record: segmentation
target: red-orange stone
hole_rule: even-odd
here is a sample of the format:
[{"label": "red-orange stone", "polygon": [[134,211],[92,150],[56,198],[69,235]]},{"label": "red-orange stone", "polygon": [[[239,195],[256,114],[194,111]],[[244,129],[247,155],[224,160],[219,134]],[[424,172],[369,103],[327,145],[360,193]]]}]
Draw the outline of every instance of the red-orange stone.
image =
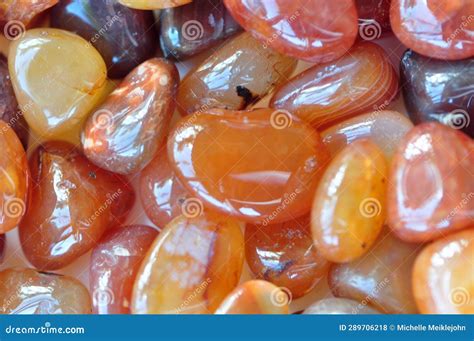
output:
[{"label": "red-orange stone", "polygon": [[21,244],[26,257],[35,267],[41,270],[52,270],[61,268],[69,264],[96,245],[103,233],[111,226],[120,224],[129,212],[133,204],[135,195],[125,178],[99,168],[91,163],[72,145],[64,142],[50,141],[38,147],[33,153],[29,161],[31,176],[30,190],[26,213],[19,226],[19,232]]},{"label": "red-orange stone", "polygon": [[270,109],[259,109],[251,111],[232,111],[215,109],[208,112],[187,116],[177,124],[168,141],[168,153],[171,164],[184,187],[203,201],[204,205],[248,222],[265,224],[282,222],[309,212],[313,196],[322,171],[329,160],[329,153],[318,133],[309,126],[286,111],[274,111]]},{"label": "red-orange stone", "polygon": [[94,249],[91,256],[90,275],[90,286],[92,295],[93,309],[93,313],[104,314],[130,314],[131,297],[134,281],[139,268],[150,246],[158,234],[158,230],[151,227],[138,225],[121,227],[111,230],[101,239],[99,243]]},{"label": "red-orange stone", "polygon": [[473,174],[474,158],[474,142],[467,135],[438,123],[426,123],[414,127],[405,137],[393,158],[389,179],[388,202],[388,217],[389,225],[398,236],[407,241],[416,241],[421,242],[428,241],[469,226],[474,218],[474,178]]},{"label": "red-orange stone", "polygon": [[234,18],[244,29],[248,31],[263,44],[283,54],[315,63],[326,62],[336,59],[346,52],[353,44],[358,31],[356,6],[352,0],[340,0],[336,1],[318,0],[295,0],[289,1],[267,0],[248,1],[244,0],[225,0],[224,3]]},{"label": "red-orange stone", "polygon": [[455,60],[467,58],[474,56],[474,42],[472,34],[474,30],[474,2],[471,0],[455,0],[451,1],[441,0],[392,0],[390,16],[392,30],[401,42],[411,49],[423,55],[434,58],[440,59]]}]

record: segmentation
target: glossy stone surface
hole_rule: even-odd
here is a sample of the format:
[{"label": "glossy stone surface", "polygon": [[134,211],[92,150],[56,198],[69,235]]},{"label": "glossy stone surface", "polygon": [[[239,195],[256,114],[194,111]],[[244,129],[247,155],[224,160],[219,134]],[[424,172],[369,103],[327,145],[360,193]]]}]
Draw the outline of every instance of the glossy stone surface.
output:
[{"label": "glossy stone surface", "polygon": [[2,151],[0,154],[0,233],[4,233],[16,227],[24,215],[26,210],[26,205],[29,174],[27,160],[25,152],[20,141],[13,130],[5,122],[0,120],[0,144]]},{"label": "glossy stone surface", "polygon": [[472,268],[472,261],[474,257],[474,232],[472,224],[470,229],[449,235],[425,247],[416,260],[413,271],[413,290],[417,305],[421,313],[428,314],[474,314],[474,272]]},{"label": "glossy stone surface", "polygon": [[401,81],[404,101],[409,115],[415,124],[427,121],[437,121],[453,128],[460,129],[474,138],[474,86],[473,82],[474,76],[474,58],[455,61],[446,61],[431,59],[409,50],[403,55],[401,62]]},{"label": "glossy stone surface", "polygon": [[92,252],[90,266],[90,286],[93,302],[93,313],[102,314],[130,314],[132,290],[136,275],[143,260],[149,248],[158,234],[158,230],[151,227],[140,225],[132,226],[118,227],[107,232],[95,247]]},{"label": "glossy stone surface", "polygon": [[165,314],[206,314],[213,313],[225,297],[232,291],[239,281],[241,274],[244,258],[244,239],[238,222],[230,218],[209,213],[201,212],[193,217],[179,216],[167,225],[154,242],[144,260],[138,273],[134,288],[132,302],[132,313]]},{"label": "glossy stone surface", "polygon": [[326,127],[338,121],[363,113],[385,108],[396,95],[398,90],[398,78],[384,50],[376,44],[368,42],[362,42],[355,45],[349,53],[330,63],[318,64],[291,78],[288,82],[276,89],[270,103],[272,107],[289,110],[316,127]]},{"label": "glossy stone surface", "polygon": [[153,56],[157,47],[158,35],[153,27],[154,19],[151,12],[136,10],[123,6],[116,0],[96,0],[92,1],[76,0],[64,0],[52,9],[51,18],[51,26],[73,32],[81,36],[96,48],[104,59],[107,66],[109,78],[122,78],[138,65]]},{"label": "glossy stone surface", "polygon": [[403,242],[385,230],[372,249],[365,255],[358,260],[345,264],[337,264],[332,267],[329,276],[329,284],[334,295],[338,297],[349,298],[374,307],[381,312],[391,314],[416,314],[417,310],[412,291],[411,283],[413,266],[416,256],[421,249],[420,245]]},{"label": "glossy stone surface", "polygon": [[52,141],[40,146],[35,150],[30,158],[29,163],[32,179],[26,214],[19,227],[20,241],[26,258],[37,268],[43,270],[52,270],[61,268],[69,264],[96,245],[103,233],[111,226],[120,224],[129,212],[134,202],[134,192],[124,178],[96,167],[91,163],[73,146],[64,142]]},{"label": "glossy stone surface", "polygon": [[268,47],[292,57],[316,63],[326,62],[336,59],[346,52],[354,42],[357,34],[357,12],[353,0],[340,0],[336,2],[321,0],[303,0],[281,1],[272,0],[268,1],[224,0],[225,5],[239,24],[257,38],[264,47]]},{"label": "glossy stone surface", "polygon": [[171,165],[185,188],[195,196],[202,200],[203,204],[247,222],[264,224],[277,223],[309,213],[313,195],[321,174],[329,159],[329,154],[316,131],[288,113],[264,109],[240,112],[214,109],[205,113],[187,116],[178,123],[170,135],[168,142],[168,153]]},{"label": "glossy stone surface", "polygon": [[252,225],[247,225],[245,231],[246,261],[255,276],[287,289],[291,292],[293,298],[301,297],[311,290],[321,280],[325,277],[329,268],[329,264],[317,250],[313,243],[310,228],[310,217],[308,215],[282,223],[264,226]]},{"label": "glossy stone surface", "polygon": [[369,140],[358,140],[349,145],[333,159],[325,172],[314,198],[311,214],[311,223],[312,235],[316,246],[325,258],[331,261],[340,263],[352,261],[366,253],[373,244],[381,231],[385,218],[385,204],[387,173],[387,167],[385,157],[377,146]]},{"label": "glossy stone surface", "polygon": [[229,294],[216,311],[216,314],[289,314],[289,308],[290,298],[285,291],[276,286],[271,283],[261,280],[251,280],[241,284]]},{"label": "glossy stone surface", "polygon": [[413,128],[404,138],[392,161],[389,181],[388,200],[388,221],[390,226],[397,235],[404,240],[424,242],[440,237],[471,225],[474,217],[474,179],[472,173],[474,162],[474,142],[467,135],[438,123],[424,123]]},{"label": "glossy stone surface", "polygon": [[0,54],[0,120],[4,121],[14,130],[26,150],[28,143],[28,126],[18,105],[11,82],[9,73],[7,60]]},{"label": "glossy stone surface", "polygon": [[172,7],[181,6],[189,3],[193,0],[118,0],[123,5],[132,8],[143,10],[148,10],[163,9]]},{"label": "glossy stone surface", "polygon": [[410,120],[404,115],[395,111],[381,110],[359,115],[331,126],[321,132],[322,140],[328,148],[333,158],[348,145],[357,140],[368,138],[377,145],[384,154],[387,159],[391,159],[401,140],[413,126]]},{"label": "glossy stone surface", "polygon": [[3,262],[5,253],[6,245],[6,236],[5,234],[1,234],[0,237],[0,265]]},{"label": "glossy stone surface", "polygon": [[17,100],[31,129],[41,136],[51,139],[81,126],[87,114],[97,105],[106,89],[106,67],[101,55],[82,38],[66,31],[48,28],[28,30],[25,35],[11,44],[8,61],[10,73]]},{"label": "glossy stone surface", "polygon": [[359,35],[361,39],[368,40],[374,40],[380,37],[383,32],[391,30],[390,21],[390,6],[391,0],[355,0],[357,10],[359,19],[358,21],[359,25]]},{"label": "glossy stone surface", "polygon": [[82,144],[84,152],[88,159],[103,169],[122,174],[136,173],[146,166],[153,158],[165,139],[175,107],[174,98],[179,80],[179,74],[174,64],[164,59],[153,58],[141,64],[130,73],[105,101],[88,119],[85,124],[82,136]]},{"label": "glossy stone surface", "polygon": [[0,314],[87,314],[91,313],[91,301],[89,293],[86,287],[79,281],[73,277],[60,275],[51,273],[45,273],[39,272],[33,269],[23,268],[9,268],[0,272]]},{"label": "glossy stone surface", "polygon": [[472,34],[474,30],[474,3],[470,0],[458,0],[454,1],[436,0],[392,0],[390,18],[393,31],[399,40],[409,48],[423,55],[434,58],[440,59],[455,60],[467,58],[474,56],[474,44]]},{"label": "glossy stone surface", "polygon": [[284,82],[294,69],[296,65],[296,60],[265,48],[247,33],[242,33],[229,41],[210,56],[203,62],[188,73],[179,86],[177,101],[177,107],[182,114],[189,114],[196,111],[204,112],[211,108],[217,108],[233,110],[239,110],[244,109],[271,91],[273,87]]},{"label": "glossy stone surface", "polygon": [[49,8],[57,4],[59,0],[2,0],[0,3],[0,29],[8,39],[13,40],[22,35],[26,28],[35,17]]},{"label": "glossy stone surface", "polygon": [[192,199],[189,194],[180,183],[169,163],[166,148],[163,148],[153,160],[143,170],[140,175],[139,189],[141,202],[144,210],[149,219],[158,227],[163,228],[173,219],[184,212],[187,204],[192,203]]},{"label": "glossy stone surface", "polygon": [[303,314],[325,314],[323,315],[330,314],[380,314],[379,312],[372,308],[357,301],[349,299],[343,298],[328,298],[317,301],[304,310]]},{"label": "glossy stone surface", "polygon": [[221,0],[196,0],[186,5],[162,10],[160,18],[160,38],[161,46],[165,56],[172,56],[178,59],[183,59],[208,50],[231,35],[239,31],[240,27],[230,15],[223,4]]}]

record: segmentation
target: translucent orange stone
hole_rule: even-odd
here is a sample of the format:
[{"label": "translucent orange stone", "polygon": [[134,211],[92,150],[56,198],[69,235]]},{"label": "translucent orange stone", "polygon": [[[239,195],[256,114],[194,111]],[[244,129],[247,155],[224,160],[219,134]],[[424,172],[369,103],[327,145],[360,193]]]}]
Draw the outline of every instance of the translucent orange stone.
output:
[{"label": "translucent orange stone", "polygon": [[185,117],[177,124],[168,141],[168,152],[171,164],[182,184],[206,205],[227,214],[248,222],[267,224],[280,222],[309,213],[313,195],[321,174],[329,159],[329,154],[316,131],[286,111],[274,111],[270,109],[257,109],[253,111],[231,111],[214,109],[207,112]]},{"label": "translucent orange stone", "polygon": [[132,290],[136,275],[143,260],[149,248],[158,234],[158,230],[151,227],[138,225],[121,227],[110,230],[99,242],[93,250],[91,257],[90,274],[90,288],[92,293],[93,303],[93,312],[100,314],[129,314],[131,302]]},{"label": "translucent orange stone", "polygon": [[79,281],[72,277],[49,273],[45,273],[39,272],[33,269],[21,268],[10,268],[0,272],[0,314],[87,314],[91,313],[91,299],[87,288]]},{"label": "translucent orange stone", "polygon": [[406,135],[393,158],[389,181],[388,202],[388,221],[390,226],[399,237],[407,241],[429,241],[471,225],[474,218],[474,179],[473,175],[474,155],[474,142],[466,135],[449,127],[436,123],[425,123],[415,127]]},{"label": "translucent orange stone", "polygon": [[0,145],[2,149],[0,156],[0,233],[4,233],[16,227],[25,213],[26,209],[27,190],[29,175],[27,160],[24,148],[12,128],[5,121],[0,120]]},{"label": "translucent orange stone", "polygon": [[289,290],[294,298],[301,297],[311,290],[327,273],[330,264],[323,258],[314,245],[311,235],[309,215],[282,223],[264,226],[254,225],[247,225],[245,231],[245,246],[247,263],[252,271],[257,277]]},{"label": "translucent orange stone", "polygon": [[385,203],[387,175],[387,167],[385,158],[379,148],[369,140],[358,140],[349,145],[334,158],[325,172],[314,198],[311,214],[311,223],[313,239],[318,249],[327,260],[340,263],[352,261],[366,253],[375,241],[381,230],[385,217]]},{"label": "translucent orange stone", "polygon": [[29,24],[37,15],[58,3],[59,0],[2,0],[0,3],[0,28],[7,38],[12,39],[25,32],[25,26]]},{"label": "translucent orange stone", "polygon": [[326,298],[328,299],[323,299],[311,304],[308,308],[304,310],[304,314],[309,314],[313,315],[326,314],[380,314],[379,312],[372,308],[357,301],[349,299],[343,298]]},{"label": "translucent orange stone", "polygon": [[438,0],[392,0],[391,7],[390,18],[393,31],[400,41],[409,48],[421,54],[432,58],[454,60],[468,58],[474,56],[474,46],[472,34],[474,30],[474,2],[471,0],[456,0],[452,1]]},{"label": "translucent orange stone", "polygon": [[170,222],[160,234],[151,247],[141,266],[134,285],[132,303],[132,312],[142,314],[206,314],[213,313],[225,297],[238,284],[241,274],[244,258],[244,241],[239,222],[235,220],[208,212],[200,212],[192,216],[180,216]]},{"label": "translucent orange stone", "polygon": [[354,42],[357,34],[357,13],[354,2],[350,0],[327,1],[323,0],[262,1],[225,0],[224,3],[237,22],[259,40],[264,47],[269,47],[286,55],[316,63],[326,62],[338,58],[348,50]]},{"label": "translucent orange stone", "polygon": [[289,110],[311,124],[316,127],[327,127],[335,122],[363,113],[386,107],[396,95],[398,90],[398,77],[385,52],[380,46],[369,42],[362,42],[355,45],[347,54],[332,62],[316,65],[299,74],[277,89],[271,100],[271,106],[276,108]]},{"label": "translucent orange stone", "polygon": [[216,311],[216,314],[289,314],[289,305],[290,299],[285,291],[270,283],[262,280],[251,280],[240,285],[229,294]]},{"label": "translucent orange stone", "polygon": [[413,291],[417,305],[421,313],[428,314],[474,314],[474,273],[472,263],[474,256],[474,224],[470,229],[452,234],[436,241],[424,248],[417,258],[413,270]]}]

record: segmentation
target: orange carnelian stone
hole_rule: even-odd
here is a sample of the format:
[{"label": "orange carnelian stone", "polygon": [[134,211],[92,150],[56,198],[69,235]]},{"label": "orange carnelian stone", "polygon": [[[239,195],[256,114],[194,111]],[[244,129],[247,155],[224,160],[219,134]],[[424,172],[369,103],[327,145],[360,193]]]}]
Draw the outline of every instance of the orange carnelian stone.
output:
[{"label": "orange carnelian stone", "polygon": [[470,229],[452,234],[425,247],[416,260],[413,271],[413,289],[416,302],[421,313],[430,314],[474,314],[474,272],[473,268],[474,250],[474,227],[472,224]]},{"label": "orange carnelian stone", "polygon": [[229,294],[216,311],[216,314],[289,314],[289,309],[290,298],[285,291],[271,283],[261,280],[250,280],[240,285]]},{"label": "orange carnelian stone", "polygon": [[380,46],[369,42],[361,42],[354,46],[347,54],[336,60],[328,63],[318,64],[293,77],[285,84],[277,88],[271,100],[271,107],[289,110],[316,127],[327,127],[335,122],[363,113],[384,108],[396,96],[398,89],[398,77],[385,52]]},{"label": "orange carnelian stone", "polygon": [[311,213],[311,222],[313,239],[317,247],[326,259],[340,263],[352,261],[366,253],[375,241],[381,230],[385,219],[385,204],[387,173],[387,167],[385,157],[377,146],[369,140],[358,140],[348,146],[332,160],[322,179],[315,196]]},{"label": "orange carnelian stone", "polygon": [[269,47],[286,55],[316,63],[326,62],[338,58],[348,50],[354,42],[358,31],[356,6],[352,0],[340,0],[336,1],[318,0],[295,0],[289,1],[267,0],[250,1],[240,0],[225,0],[224,3],[234,18],[244,29],[248,31],[262,43],[264,47]]},{"label": "orange carnelian stone", "polygon": [[154,242],[145,258],[137,275],[133,291],[132,306],[132,313],[165,314],[206,314],[213,313],[230,291],[238,284],[242,270],[244,258],[244,240],[238,221],[227,217],[208,212],[200,212],[197,216],[193,217],[180,216],[171,221]]},{"label": "orange carnelian stone", "polygon": [[158,234],[158,230],[151,227],[138,225],[136,226],[126,226],[110,230],[99,242],[93,250],[91,257],[90,274],[90,285],[93,301],[93,312],[100,314],[126,314],[130,313],[130,309],[132,290],[135,278],[141,264],[150,246]]},{"label": "orange carnelian stone", "polygon": [[474,218],[474,179],[473,175],[474,157],[474,142],[466,135],[449,127],[436,123],[425,123],[415,127],[406,135],[393,158],[389,181],[388,202],[388,217],[389,225],[398,236],[407,241],[415,241],[424,242],[440,237],[456,230],[468,227]]},{"label": "orange carnelian stone", "polygon": [[309,126],[285,111],[274,111],[270,109],[259,109],[252,111],[231,111],[214,109],[208,112],[189,116],[182,119],[171,134],[168,143],[170,163],[184,186],[208,206],[247,222],[268,224],[280,222],[303,215],[310,210],[311,201],[321,173],[329,159],[329,154],[318,133]]},{"label": "orange carnelian stone", "polygon": [[5,122],[0,120],[0,145],[2,149],[0,156],[0,233],[4,233],[16,227],[25,213],[26,207],[27,190],[29,174],[27,160],[24,148],[17,136],[10,126]]},{"label": "orange carnelian stone", "polygon": [[291,293],[293,298],[303,296],[313,288],[327,274],[329,263],[322,256],[315,247],[311,236],[309,216],[305,216],[282,223],[264,226],[260,225],[247,225],[245,231],[245,238],[246,260],[253,273],[258,277],[266,280],[278,286],[287,288]]}]

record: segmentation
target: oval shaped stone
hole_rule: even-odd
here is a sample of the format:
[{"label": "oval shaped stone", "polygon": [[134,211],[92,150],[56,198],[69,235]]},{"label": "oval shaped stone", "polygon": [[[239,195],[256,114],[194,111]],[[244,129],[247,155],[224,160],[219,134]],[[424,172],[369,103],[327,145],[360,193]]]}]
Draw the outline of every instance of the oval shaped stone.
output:
[{"label": "oval shaped stone", "polygon": [[412,292],[411,282],[413,265],[417,254],[421,250],[420,245],[403,242],[385,230],[376,243],[367,254],[355,261],[344,264],[337,264],[332,267],[329,274],[329,283],[331,290],[336,297],[348,298],[358,301],[364,306],[369,305],[384,313],[391,314],[414,314],[418,312]]},{"label": "oval shaped stone", "polygon": [[77,258],[95,246],[102,235],[110,226],[120,224],[129,212],[134,202],[135,194],[125,178],[99,168],[88,161],[74,146],[64,142],[51,141],[39,146],[33,153],[29,161],[32,180],[32,186],[28,200],[27,211],[19,226],[19,232],[22,248],[27,259],[37,268],[43,270],[52,270],[61,268],[71,263]]},{"label": "oval shaped stone", "polygon": [[271,283],[261,280],[251,280],[241,284],[229,294],[216,311],[216,314],[288,314],[290,299],[285,291]]},{"label": "oval shaped stone", "polygon": [[14,40],[25,32],[27,26],[33,23],[34,19],[49,8],[57,4],[59,0],[23,0],[19,1],[15,0],[2,0],[0,3],[0,29],[7,39]]},{"label": "oval shaped stone", "polygon": [[472,269],[472,261],[474,254],[474,231],[471,224],[471,229],[451,234],[426,246],[418,256],[413,269],[413,291],[417,305],[421,313],[426,314],[474,314],[474,273]]},{"label": "oval shaped stone", "polygon": [[350,0],[341,0],[334,2],[319,0],[263,1],[224,0],[225,4],[237,22],[259,40],[264,47],[269,47],[283,54],[315,63],[327,62],[336,59],[346,52],[354,42],[357,34],[357,13],[354,2]]},{"label": "oval shaped stone", "polygon": [[240,278],[244,259],[244,241],[239,223],[231,218],[221,216],[208,212],[201,212],[195,215],[180,216],[169,223],[154,242],[144,260],[138,273],[134,287],[132,302],[132,313],[139,314],[208,314],[213,312],[238,283]]},{"label": "oval shaped stone", "polygon": [[102,314],[130,314],[132,290],[136,275],[147,252],[154,240],[158,234],[158,230],[151,227],[140,225],[135,226],[126,226],[113,229],[106,233],[92,251],[90,267],[90,288],[92,293],[93,305],[93,313]]},{"label": "oval shaped stone", "polygon": [[388,196],[388,222],[393,231],[403,240],[415,242],[423,242],[435,239],[457,230],[470,226],[474,217],[474,184],[472,173],[472,168],[474,164],[474,143],[472,139],[460,132],[438,123],[426,123],[416,126],[406,135],[393,158],[390,174]]},{"label": "oval shaped stone", "polygon": [[427,58],[408,49],[403,56],[401,62],[401,80],[404,102],[411,119],[417,124],[428,121],[437,121],[453,128],[459,129],[472,137],[474,137],[474,116],[474,87],[472,83],[474,76],[474,58],[455,61],[446,61]]},{"label": "oval shaped stone", "polygon": [[82,38],[72,33],[61,30],[49,28],[28,30],[22,37],[11,44],[8,61],[12,82],[18,102],[31,129],[44,138],[53,139],[82,125],[87,115],[101,100],[106,89],[106,67],[101,55]]},{"label": "oval shaped stone", "polygon": [[174,64],[163,59],[153,58],[141,64],[131,72],[106,100],[88,119],[85,124],[82,136],[82,144],[84,152],[88,159],[102,168],[119,174],[129,174],[138,172],[150,162],[162,144],[168,131],[172,115],[174,111],[174,97],[179,79],[179,74]]},{"label": "oval shaped stone", "polygon": [[314,288],[326,275],[329,268],[329,263],[322,256],[315,247],[311,236],[309,215],[298,218],[282,223],[264,226],[260,225],[247,225],[245,231],[245,237],[246,261],[255,276],[287,289],[291,294],[293,298],[301,297]]},{"label": "oval shaped stone", "polygon": [[392,29],[399,40],[406,46],[423,55],[434,58],[439,59],[455,60],[467,58],[474,56],[474,46],[472,34],[474,30],[474,3],[469,0],[448,1],[440,0],[392,0],[390,16]]},{"label": "oval shaped stone", "polygon": [[287,112],[273,111],[269,109],[259,109],[239,112],[216,109],[185,117],[177,124],[168,141],[168,154],[173,168],[184,187],[208,206],[247,222],[265,224],[282,222],[309,212],[313,195],[323,169],[329,161],[329,154],[316,131]]},{"label": "oval shaped stone", "polygon": [[74,0],[65,0],[54,6],[51,12],[51,26],[57,28],[73,32],[84,38],[97,49],[104,59],[107,66],[108,74],[111,78],[121,78],[127,75],[132,69],[153,56],[157,48],[158,36],[154,28],[154,20],[152,12],[136,10],[123,6],[116,0],[96,0],[92,1]]},{"label": "oval shaped stone", "polygon": [[16,227],[26,212],[26,208],[29,177],[28,165],[25,151],[20,141],[8,124],[0,120],[0,144],[2,151],[0,154],[0,233],[4,233]]},{"label": "oval shaped stone", "polygon": [[323,64],[317,64],[292,78],[275,90],[270,105],[276,108],[288,110],[316,127],[326,127],[338,121],[363,113],[386,107],[396,95],[398,90],[398,77],[384,50],[376,44],[368,42],[359,42],[348,53],[335,61]]},{"label": "oval shaped stone", "polygon": [[284,82],[293,71],[296,65],[296,60],[265,48],[248,33],[242,33],[229,41],[217,50],[203,62],[190,71],[180,84],[177,97],[177,107],[182,114],[189,114],[196,111],[204,112],[212,108],[217,108],[233,110],[239,110],[244,109],[271,91],[273,87]]},{"label": "oval shaped stone", "polygon": [[331,126],[321,132],[322,140],[328,148],[333,158],[348,145],[355,141],[362,139],[369,139],[376,144],[389,161],[398,147],[402,139],[413,126],[410,120],[404,115],[396,111],[382,110],[359,115]]},{"label": "oval shaped stone", "polygon": [[228,12],[221,0],[194,0],[193,2],[185,5],[173,8],[169,8],[162,11],[160,17],[160,40],[161,46],[166,57],[171,56],[177,59],[182,59],[192,56],[209,49],[240,30],[240,26],[235,21]]},{"label": "oval shaped stone", "polygon": [[142,10],[148,10],[163,9],[173,7],[181,6],[189,3],[194,0],[118,0],[120,4],[128,7],[137,9]]},{"label": "oval shaped stone", "polygon": [[340,314],[380,314],[379,312],[372,308],[362,304],[354,300],[343,298],[327,298],[318,301],[312,304],[304,310],[303,314],[321,314],[325,315]]},{"label": "oval shaped stone", "polygon": [[50,273],[39,272],[33,269],[23,268],[9,268],[0,272],[0,314],[7,314],[91,314],[91,301],[89,293],[86,287],[79,281],[73,277]]},{"label": "oval shaped stone", "polygon": [[385,219],[385,204],[387,173],[387,167],[385,158],[379,148],[369,140],[358,140],[349,145],[333,159],[325,172],[314,197],[311,215],[311,225],[313,238],[317,248],[326,259],[337,263],[350,262],[365,254],[374,243],[380,232]]}]

